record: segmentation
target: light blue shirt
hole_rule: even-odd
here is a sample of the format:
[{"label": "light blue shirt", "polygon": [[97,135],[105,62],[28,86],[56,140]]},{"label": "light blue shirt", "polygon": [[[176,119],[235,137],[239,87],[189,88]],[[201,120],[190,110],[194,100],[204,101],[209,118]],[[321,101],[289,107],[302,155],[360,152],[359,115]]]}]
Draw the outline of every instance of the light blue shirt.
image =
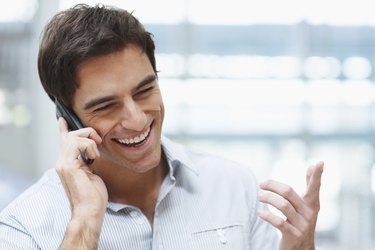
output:
[{"label": "light blue shirt", "polygon": [[[99,249],[160,250],[214,250],[227,249],[240,250],[244,249],[259,250],[274,250],[278,248],[278,237],[274,228],[257,216],[256,212],[259,208],[264,209],[264,205],[257,201],[258,187],[255,177],[248,168],[223,158],[190,150],[163,137],[162,141],[163,151],[168,159],[169,171],[162,184],[155,209],[154,222],[152,226],[139,208],[123,204],[109,202],[105,214],[99,242]],[[54,169],[46,171],[43,177],[3,210],[0,214],[0,249],[57,249],[63,240],[65,231],[71,216],[70,205],[58,176]]]}]

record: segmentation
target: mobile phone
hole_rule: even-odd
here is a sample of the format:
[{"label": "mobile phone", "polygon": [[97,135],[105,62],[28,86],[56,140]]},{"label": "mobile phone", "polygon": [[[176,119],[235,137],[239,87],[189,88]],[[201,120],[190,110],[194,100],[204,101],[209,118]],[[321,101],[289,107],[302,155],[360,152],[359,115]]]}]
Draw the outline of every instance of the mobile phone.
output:
[{"label": "mobile phone", "polygon": [[[74,112],[56,98],[55,97],[56,113],[56,118],[58,119],[62,116],[66,121],[68,125],[69,130],[77,130],[85,127]],[[80,155],[84,162],[89,165],[93,163],[94,160],[89,158],[88,157],[85,152],[81,152]]]}]

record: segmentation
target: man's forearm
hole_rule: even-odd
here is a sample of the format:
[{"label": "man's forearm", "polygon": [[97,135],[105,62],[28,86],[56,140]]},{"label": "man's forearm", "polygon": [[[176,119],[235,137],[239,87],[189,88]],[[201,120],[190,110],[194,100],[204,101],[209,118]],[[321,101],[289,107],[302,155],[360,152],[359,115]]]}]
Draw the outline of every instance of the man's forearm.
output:
[{"label": "man's forearm", "polygon": [[101,228],[102,220],[98,221],[97,218],[95,221],[91,220],[92,221],[81,219],[72,219],[67,228],[64,239],[60,246],[59,250],[69,250],[73,249],[92,250],[98,248],[98,244]]}]

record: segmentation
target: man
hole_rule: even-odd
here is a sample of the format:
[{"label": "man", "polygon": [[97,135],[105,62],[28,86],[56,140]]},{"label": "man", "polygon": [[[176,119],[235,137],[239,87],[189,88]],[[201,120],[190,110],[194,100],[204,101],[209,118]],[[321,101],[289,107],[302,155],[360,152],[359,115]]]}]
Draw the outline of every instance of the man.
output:
[{"label": "man", "polygon": [[[189,150],[163,137],[161,132],[164,114],[164,107],[159,87],[154,52],[154,44],[150,33],[128,12],[112,7],[79,5],[55,15],[46,27],[41,41],[38,62],[39,75],[44,88],[53,101],[58,101],[69,107],[86,127],[78,130],[69,130],[65,119],[60,118],[61,149],[55,169],[48,171],[40,180],[6,208],[0,215],[0,249],[7,249],[216,249],[277,249],[279,244],[280,249],[314,249],[314,234],[319,208],[319,190],[323,164],[319,163],[308,170],[306,195],[301,199],[288,185],[272,181],[262,184],[261,188],[270,192],[258,195],[259,189],[254,177],[247,168],[225,159]],[[280,210],[287,218],[283,219],[267,211],[265,204],[269,204]],[[282,237],[279,242],[274,227],[280,230]],[[85,156],[93,160],[91,164],[86,163]]]}]

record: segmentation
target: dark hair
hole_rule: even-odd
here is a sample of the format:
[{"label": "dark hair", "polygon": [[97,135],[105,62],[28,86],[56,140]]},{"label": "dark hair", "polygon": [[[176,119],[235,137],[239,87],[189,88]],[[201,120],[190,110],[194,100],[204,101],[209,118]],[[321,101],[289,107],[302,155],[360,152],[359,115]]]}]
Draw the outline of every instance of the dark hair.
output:
[{"label": "dark hair", "polygon": [[105,6],[101,4],[91,6],[84,4],[78,4],[71,8],[57,13],[49,22],[44,29],[39,49],[38,60],[38,69],[40,80],[45,91],[54,102],[55,97],[67,106],[71,106],[72,97],[79,84],[76,79],[76,71],[79,64],[93,57],[108,54],[122,50],[129,44],[135,44],[141,48],[147,55],[156,74],[156,65],[154,52],[155,48],[151,33],[147,32],[142,24],[128,11],[111,6]]}]

